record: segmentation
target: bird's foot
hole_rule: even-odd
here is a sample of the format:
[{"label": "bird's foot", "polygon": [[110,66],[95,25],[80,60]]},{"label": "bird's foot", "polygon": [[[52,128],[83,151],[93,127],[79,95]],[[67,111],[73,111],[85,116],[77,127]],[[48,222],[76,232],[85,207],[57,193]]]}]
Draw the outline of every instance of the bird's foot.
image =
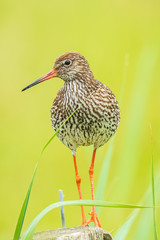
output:
[{"label": "bird's foot", "polygon": [[82,223],[82,226],[88,226],[90,222],[94,222],[95,226],[96,227],[100,227],[101,229],[101,225],[98,218],[95,210],[93,209],[91,213],[88,214],[91,216],[89,220],[87,221]]}]

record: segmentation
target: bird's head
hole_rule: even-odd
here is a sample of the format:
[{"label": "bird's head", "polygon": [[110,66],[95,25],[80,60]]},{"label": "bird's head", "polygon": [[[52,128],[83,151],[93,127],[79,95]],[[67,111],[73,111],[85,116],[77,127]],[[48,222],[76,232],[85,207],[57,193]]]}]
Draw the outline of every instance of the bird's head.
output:
[{"label": "bird's head", "polygon": [[60,56],[57,58],[51,71],[46,74],[34,82],[27,86],[23,89],[21,90],[23,91],[39,83],[49,79],[51,78],[58,77],[64,80],[65,82],[70,81],[78,80],[85,81],[93,78],[93,76],[92,71],[91,71],[87,61],[80,53],[74,51],[70,51],[70,52],[65,53]]}]

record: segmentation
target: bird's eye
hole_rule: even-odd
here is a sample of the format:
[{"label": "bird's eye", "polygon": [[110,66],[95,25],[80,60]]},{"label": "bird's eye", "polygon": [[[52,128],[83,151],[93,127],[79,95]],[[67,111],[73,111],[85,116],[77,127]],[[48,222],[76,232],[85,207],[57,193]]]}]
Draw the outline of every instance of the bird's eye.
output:
[{"label": "bird's eye", "polygon": [[67,65],[67,66],[71,64],[71,60],[67,59],[68,60],[65,60],[64,64]]}]

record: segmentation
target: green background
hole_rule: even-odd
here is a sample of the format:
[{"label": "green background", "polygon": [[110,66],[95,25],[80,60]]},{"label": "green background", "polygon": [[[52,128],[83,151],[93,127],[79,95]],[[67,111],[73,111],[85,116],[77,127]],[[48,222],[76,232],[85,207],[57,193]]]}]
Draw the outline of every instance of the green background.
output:
[{"label": "green background", "polygon": [[[125,203],[138,204],[151,184],[151,155],[153,146],[155,175],[156,183],[160,182],[160,126],[160,69],[159,65],[160,59],[160,4],[157,0],[137,1],[115,0],[111,1],[101,0],[97,1],[93,0],[43,1],[13,1],[1,1],[0,16],[0,120],[0,232],[0,239],[12,239],[15,227],[24,198],[31,179],[34,168],[43,147],[53,134],[50,118],[50,109],[58,91],[63,85],[63,80],[56,78],[50,80],[22,93],[21,89],[46,73],[52,68],[54,61],[60,54],[72,50],[78,51],[86,57],[96,78],[111,88],[120,103],[121,113],[121,122],[114,140],[114,150],[112,156],[110,168],[104,195],[104,200]],[[71,152],[56,138],[48,147],[40,163],[33,187],[24,225],[24,230],[34,217],[48,204],[59,201],[58,190],[62,188],[64,195],[64,200],[78,199],[78,195],[75,182],[73,161]],[[141,210],[126,239],[142,239],[149,240],[154,239],[153,232],[152,210]],[[79,173],[82,178],[82,191],[84,199],[91,199],[90,185],[88,173],[92,152],[92,146],[79,148],[77,155]],[[100,219],[103,228],[109,231],[119,228],[133,210],[122,209],[102,208]],[[56,209],[45,217],[38,226],[37,231],[61,227],[60,212]],[[67,227],[81,225],[81,216],[80,207],[71,207],[65,207],[65,214]],[[96,188],[109,143],[97,150],[94,180]],[[160,212],[158,208],[156,212],[157,229],[160,230]],[[156,205],[160,204],[160,189],[156,186]],[[153,131],[153,140],[151,140],[150,123]],[[147,203],[152,204],[151,193],[149,198]],[[90,207],[85,207],[87,217]]]}]

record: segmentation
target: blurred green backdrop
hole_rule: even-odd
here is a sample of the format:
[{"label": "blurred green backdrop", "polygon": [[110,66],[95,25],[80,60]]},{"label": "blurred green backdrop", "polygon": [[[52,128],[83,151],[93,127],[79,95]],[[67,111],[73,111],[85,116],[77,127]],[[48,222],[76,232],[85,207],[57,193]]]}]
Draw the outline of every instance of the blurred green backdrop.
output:
[{"label": "blurred green backdrop", "polygon": [[[78,51],[86,57],[94,73],[95,77],[111,88],[120,102],[121,112],[121,123],[115,136],[114,147],[107,184],[104,195],[105,200],[125,203],[138,204],[151,184],[151,151],[150,122],[153,130],[153,140],[155,175],[156,181],[160,180],[160,130],[159,126],[160,118],[160,69],[159,65],[160,57],[160,2],[155,0],[139,1],[114,0],[110,1],[103,0],[59,1],[50,0],[40,1],[1,0],[0,15],[0,79],[1,83],[0,92],[0,114],[1,118],[0,131],[0,189],[1,193],[0,202],[0,239],[12,239],[19,213],[37,160],[44,145],[53,134],[50,118],[50,109],[57,92],[63,86],[63,81],[57,78],[46,82],[23,93],[21,89],[50,70],[56,57],[67,51],[73,50]],[[49,146],[44,155],[39,167],[33,187],[24,225],[24,230],[31,221],[44,207],[53,202],[59,201],[58,194],[58,189],[63,189],[65,200],[78,199],[71,152],[56,138]],[[152,210],[141,210],[135,223],[126,239],[144,239],[153,240]],[[91,199],[88,171],[92,153],[92,147],[84,147],[79,149],[77,155],[79,172],[82,178],[82,190],[84,199]],[[109,231],[118,228],[132,211],[125,209],[110,209],[104,208],[101,213],[100,218],[102,226]],[[37,231],[62,227],[58,208],[41,220]],[[81,221],[80,207],[66,207],[65,212],[67,227],[80,225]],[[109,144],[109,143],[98,150],[96,158],[94,181],[96,187]],[[158,209],[156,213],[157,223],[157,229],[160,229],[160,213]],[[156,203],[160,205],[160,190],[156,188]],[[136,226],[141,226],[142,232],[135,232]],[[87,214],[91,208],[85,208]],[[148,202],[152,204],[151,197]]]}]

